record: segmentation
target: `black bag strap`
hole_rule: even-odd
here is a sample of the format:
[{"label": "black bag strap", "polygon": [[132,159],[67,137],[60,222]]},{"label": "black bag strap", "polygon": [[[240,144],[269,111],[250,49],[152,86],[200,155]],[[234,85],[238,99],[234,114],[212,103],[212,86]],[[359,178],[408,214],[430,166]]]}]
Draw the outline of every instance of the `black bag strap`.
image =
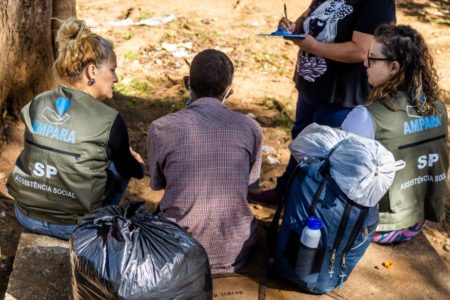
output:
[{"label": "black bag strap", "polygon": [[[281,214],[287,203],[290,187],[300,168],[300,162],[292,172],[283,194],[283,196],[278,206],[271,223],[269,234],[270,255],[273,257],[275,252],[276,244],[278,237],[278,232],[279,222]],[[322,165],[319,170],[323,177],[321,182],[314,196],[312,204],[308,212],[308,217],[313,215],[321,194],[324,186],[328,177],[329,171],[329,160],[325,159]]]}]

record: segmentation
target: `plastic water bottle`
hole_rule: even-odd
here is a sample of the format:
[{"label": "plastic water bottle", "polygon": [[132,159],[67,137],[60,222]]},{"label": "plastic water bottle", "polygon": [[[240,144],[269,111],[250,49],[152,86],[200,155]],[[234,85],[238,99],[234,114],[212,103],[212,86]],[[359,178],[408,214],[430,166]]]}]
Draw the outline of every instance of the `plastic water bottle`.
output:
[{"label": "plastic water bottle", "polygon": [[295,271],[300,278],[310,274],[312,270],[314,264],[314,260],[316,255],[320,240],[321,236],[322,221],[320,219],[313,217],[309,217],[307,220],[307,225],[303,230],[300,239],[300,245],[298,250],[296,262],[295,267]]}]

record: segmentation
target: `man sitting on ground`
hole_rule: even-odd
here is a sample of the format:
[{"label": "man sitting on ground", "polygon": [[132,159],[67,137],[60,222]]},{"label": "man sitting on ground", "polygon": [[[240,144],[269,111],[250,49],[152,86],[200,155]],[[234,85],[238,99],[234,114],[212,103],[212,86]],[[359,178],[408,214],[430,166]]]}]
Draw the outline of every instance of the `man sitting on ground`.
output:
[{"label": "man sitting on ground", "polygon": [[183,110],[165,116],[152,122],[148,135],[148,157],[151,179],[150,187],[154,190],[166,189],[164,195],[159,205],[161,212],[168,218],[174,221],[184,228],[203,245],[208,255],[213,274],[232,272],[243,265],[256,238],[256,223],[246,199],[249,184],[256,182],[260,176],[262,132],[261,127],[253,120],[237,112],[230,111],[222,104],[232,92],[231,87],[234,70],[231,60],[222,52],[210,49],[201,52],[193,59],[189,77],[185,77],[185,86],[190,89],[191,99]]}]

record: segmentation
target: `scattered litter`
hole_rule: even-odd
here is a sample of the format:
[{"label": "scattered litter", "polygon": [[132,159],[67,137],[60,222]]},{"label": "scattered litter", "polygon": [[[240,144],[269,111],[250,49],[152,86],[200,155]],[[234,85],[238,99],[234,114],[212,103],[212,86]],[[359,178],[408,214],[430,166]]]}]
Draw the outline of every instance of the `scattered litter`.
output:
[{"label": "scattered litter", "polygon": [[266,145],[263,145],[262,147],[262,151],[264,152],[268,152],[267,153],[275,151],[274,147]]},{"label": "scattered litter", "polygon": [[49,274],[50,274],[50,270],[49,269],[45,269],[41,271],[41,275],[45,276]]},{"label": "scattered litter", "polygon": [[265,24],[265,21],[263,20],[254,20],[251,22],[251,26],[256,27],[260,27]]},{"label": "scattered litter", "polygon": [[91,27],[106,26],[116,27],[135,26],[157,26],[171,22],[177,19],[175,14],[170,14],[164,16],[160,18],[154,17],[156,18],[149,18],[141,20],[137,22],[132,21],[134,20],[129,19],[125,19],[118,21],[114,21],[102,23],[98,23],[94,20],[90,18],[86,19],[86,22],[87,26]]},{"label": "scattered litter", "polygon": [[1,211],[0,216],[2,218],[6,217],[6,212],[5,211]]},{"label": "scattered litter", "polygon": [[394,265],[392,261],[388,260],[387,260],[385,261],[384,261],[382,265],[386,268],[390,269],[394,267]]},{"label": "scattered litter", "polygon": [[175,20],[176,20],[176,15],[172,14],[168,14],[170,15],[166,15],[160,18],[152,18],[144,19],[138,22],[137,25],[138,25],[157,26],[171,22]]},{"label": "scattered litter", "polygon": [[189,56],[189,53],[187,51],[187,49],[192,49],[192,42],[180,43],[175,44],[163,42],[162,44],[162,48],[170,52],[171,52],[172,55],[177,58],[181,57],[185,57]]},{"label": "scattered litter", "polygon": [[272,156],[268,155],[270,156],[267,156],[267,162],[272,165],[279,165],[280,163],[280,161],[276,158]]},{"label": "scattered litter", "polygon": [[249,118],[256,119],[256,115],[252,113],[247,113],[247,115]]}]

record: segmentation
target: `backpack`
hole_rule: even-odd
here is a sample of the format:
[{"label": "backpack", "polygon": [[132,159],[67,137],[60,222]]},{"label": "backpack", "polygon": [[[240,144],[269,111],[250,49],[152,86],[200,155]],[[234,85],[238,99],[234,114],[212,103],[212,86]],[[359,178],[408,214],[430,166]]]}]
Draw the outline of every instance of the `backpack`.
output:
[{"label": "backpack", "polygon": [[[308,293],[321,294],[329,292],[338,286],[342,286],[367,249],[373,237],[378,221],[378,207],[365,207],[349,199],[340,189],[329,173],[329,165],[327,160],[316,160],[312,162],[301,162],[294,171],[286,194],[278,208],[272,222],[272,232],[277,232],[279,220],[283,209],[285,207],[284,213],[276,244],[274,259],[278,275],[292,282],[301,290]],[[302,277],[294,271],[300,243],[300,236],[303,229],[306,225],[306,221],[309,216],[314,216],[322,220],[321,240],[314,259],[312,272]]]},{"label": "backpack", "polygon": [[[275,269],[281,277],[292,282],[302,291],[315,294],[323,294],[343,285],[358,262],[362,258],[372,239],[378,222],[378,202],[388,190],[394,180],[395,172],[405,166],[402,161],[396,162],[392,154],[377,141],[364,138],[331,127],[311,124],[302,131],[289,147],[293,156],[299,163],[292,174],[284,195],[273,218],[271,226],[272,248],[272,259],[275,263]],[[300,243],[301,234],[307,223],[308,217],[319,218],[322,222],[319,247],[314,249],[308,248]],[[279,220],[284,209],[284,213],[280,229]],[[306,264],[307,268],[300,268]]]}]

